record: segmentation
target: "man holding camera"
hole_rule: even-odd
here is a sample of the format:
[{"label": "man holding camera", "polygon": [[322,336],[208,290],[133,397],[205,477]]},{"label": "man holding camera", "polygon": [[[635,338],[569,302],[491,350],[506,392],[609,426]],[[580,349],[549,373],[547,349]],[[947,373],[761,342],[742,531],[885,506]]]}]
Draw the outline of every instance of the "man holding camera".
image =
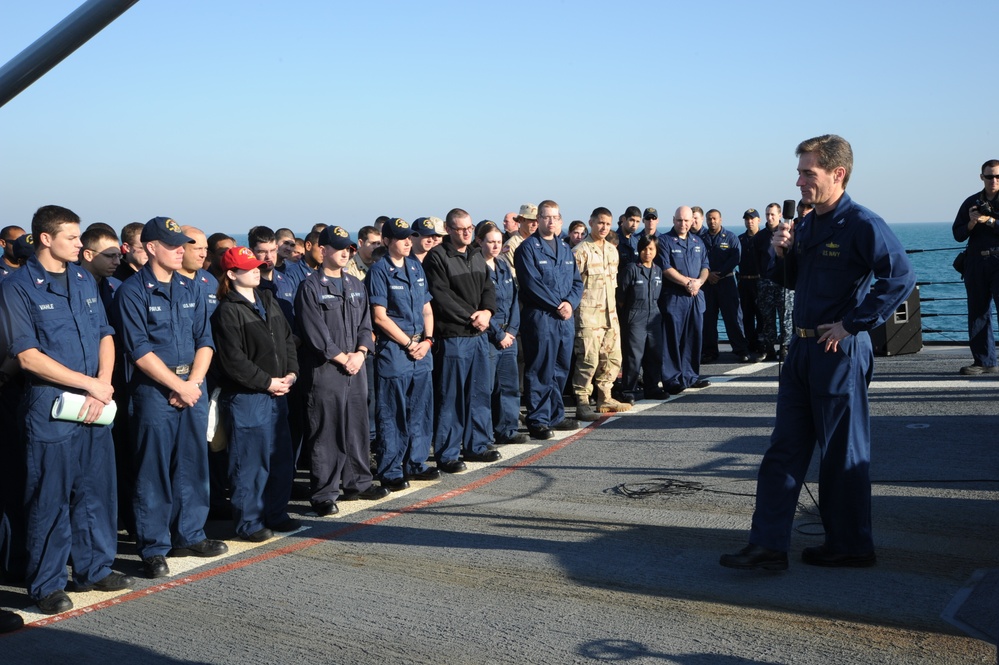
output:
[{"label": "man holding camera", "polygon": [[952,228],[954,238],[958,242],[968,241],[963,275],[967,294],[969,343],[973,358],[973,364],[960,368],[960,374],[973,376],[998,372],[994,333],[992,326],[992,301],[999,307],[999,228],[996,223],[999,216],[999,160],[994,159],[983,163],[980,176],[984,184],[984,190],[968,197],[959,209]]}]

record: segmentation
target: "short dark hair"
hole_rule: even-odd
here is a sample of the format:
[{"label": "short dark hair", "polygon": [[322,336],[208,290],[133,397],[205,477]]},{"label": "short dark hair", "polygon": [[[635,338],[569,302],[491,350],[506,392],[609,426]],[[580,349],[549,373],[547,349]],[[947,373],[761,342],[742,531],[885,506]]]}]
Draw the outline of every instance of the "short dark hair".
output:
[{"label": "short dark hair", "polygon": [[321,234],[321,231],[312,231],[305,237],[305,242],[314,246],[318,243],[319,238]]},{"label": "short dark hair", "polygon": [[94,250],[98,243],[107,240],[113,241],[117,245],[119,241],[118,237],[113,228],[106,224],[102,223],[93,223],[82,234],[80,239],[84,249]]},{"label": "short dark hair", "polygon": [[33,240],[36,247],[40,247],[40,237],[43,232],[55,237],[62,225],[69,223],[80,224],[80,217],[70,209],[55,205],[48,205],[40,208],[36,211],[32,219],[31,225]]},{"label": "short dark hair", "polygon": [[999,167],[999,160],[995,159],[990,159],[983,164],[981,170],[982,175],[987,168]]},{"label": "short dark hair", "polygon": [[648,246],[652,244],[658,253],[658,245],[657,247],[658,240],[656,237],[648,235],[643,235],[640,239],[637,246],[637,251],[640,252]]},{"label": "short dark hair", "polygon": [[262,226],[255,226],[250,229],[248,235],[248,244],[250,249],[253,249],[257,244],[265,243],[276,242],[276,236],[273,230],[268,227],[260,225]]},{"label": "short dark hair", "polygon": [[369,236],[372,234],[380,234],[379,230],[373,226],[363,226],[358,232],[358,241],[362,240],[367,241]]},{"label": "short dark hair", "polygon": [[719,219],[723,217],[719,210],[715,209],[709,209],[706,214],[705,212],[705,217],[709,216],[712,213],[716,213],[719,215]]},{"label": "short dark hair", "polygon": [[779,208],[777,209],[782,210],[782,206],[776,202],[772,202],[766,206],[765,211],[770,209],[771,208]]},{"label": "short dark hair", "polygon": [[9,225],[0,229],[0,238],[6,242],[11,242],[10,236],[13,231],[17,230],[24,231],[22,227],[15,225]]},{"label": "short dark hair", "polygon": [[632,217],[642,217],[642,213],[641,209],[637,206],[628,206],[623,215],[625,218]]},{"label": "short dark hair", "polygon": [[613,217],[611,211],[605,207],[596,207],[592,212],[590,218],[591,221],[596,218],[600,216],[604,216]]},{"label": "short dark hair", "polygon": [[140,243],[141,233],[145,225],[140,222],[133,222],[124,226],[119,237],[122,243],[130,245],[136,245]]},{"label": "short dark hair", "polygon": [[445,218],[445,223],[448,228],[453,228],[454,222],[458,219],[466,217],[470,218],[470,214],[465,210],[458,208],[452,208],[447,214]]},{"label": "short dark hair", "polygon": [[699,206],[691,206],[692,215],[694,213],[700,213],[704,216],[704,212],[703,209]]},{"label": "short dark hair", "polygon": [[580,220],[575,220],[570,223],[568,230],[570,234],[575,228],[580,227],[585,229],[587,225]]},{"label": "short dark hair", "polygon": [[221,232],[217,232],[210,235],[207,239],[208,248],[209,252],[214,254],[219,243],[225,240],[229,240],[235,243],[235,239],[227,234]]}]

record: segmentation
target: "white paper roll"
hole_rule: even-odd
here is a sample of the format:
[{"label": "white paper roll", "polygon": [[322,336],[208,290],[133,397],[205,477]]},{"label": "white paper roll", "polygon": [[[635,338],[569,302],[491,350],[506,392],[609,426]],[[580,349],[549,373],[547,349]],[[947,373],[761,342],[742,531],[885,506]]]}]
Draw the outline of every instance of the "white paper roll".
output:
[{"label": "white paper roll", "polygon": [[[82,420],[78,415],[84,404],[86,397],[75,393],[64,392],[54,402],[51,414],[53,418],[67,421],[82,422]],[[112,423],[115,417],[117,409],[116,403],[112,400],[109,404],[105,405],[100,418],[92,424],[96,425],[108,425]]]}]

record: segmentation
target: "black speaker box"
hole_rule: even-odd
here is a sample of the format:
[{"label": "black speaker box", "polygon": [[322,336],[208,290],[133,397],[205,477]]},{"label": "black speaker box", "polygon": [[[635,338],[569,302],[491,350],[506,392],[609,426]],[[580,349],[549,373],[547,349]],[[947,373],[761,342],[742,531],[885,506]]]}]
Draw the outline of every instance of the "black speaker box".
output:
[{"label": "black speaker box", "polygon": [[872,330],[870,333],[875,355],[882,356],[892,356],[919,352],[923,346],[922,339],[919,286],[916,286],[905,301],[886,322]]}]

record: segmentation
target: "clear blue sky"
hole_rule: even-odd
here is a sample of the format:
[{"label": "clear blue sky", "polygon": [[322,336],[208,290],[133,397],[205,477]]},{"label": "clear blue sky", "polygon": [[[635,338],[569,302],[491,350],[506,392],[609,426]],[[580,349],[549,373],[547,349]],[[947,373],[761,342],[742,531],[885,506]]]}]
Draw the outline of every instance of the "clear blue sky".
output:
[{"label": "clear blue sky", "polygon": [[[242,233],[255,223],[304,231],[317,221],[342,224],[353,232],[382,213],[411,220],[462,206],[476,219],[498,219],[524,202],[553,197],[567,220],[586,217],[595,206],[608,206],[616,216],[630,204],[657,207],[665,218],[680,204],[719,208],[729,227],[740,227],[743,210],[797,196],[794,149],[799,140],[829,132],[847,137],[855,151],[855,168],[848,192],[891,222],[949,221],[964,198],[980,187],[978,166],[999,154],[996,132],[995,36],[999,25],[999,2],[545,2],[342,2],[331,0],[140,0],[132,9],[0,110],[0,224],[28,224],[35,208],[51,202],[73,208],[86,222],[105,221],[116,227],[162,214],[207,230]],[[75,9],[83,0],[1,0],[0,5],[0,64],[5,63]]]}]

